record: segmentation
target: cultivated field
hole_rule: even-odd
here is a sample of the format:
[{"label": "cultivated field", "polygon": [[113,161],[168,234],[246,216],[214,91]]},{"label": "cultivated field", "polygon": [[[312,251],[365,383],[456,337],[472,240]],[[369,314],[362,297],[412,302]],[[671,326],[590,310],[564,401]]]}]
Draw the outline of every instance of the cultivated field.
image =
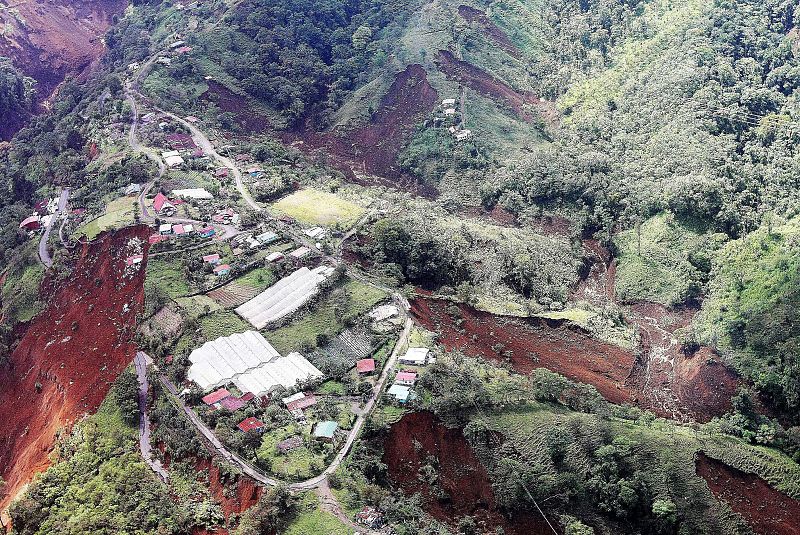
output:
[{"label": "cultivated field", "polygon": [[365,211],[362,207],[341,198],[333,194],[313,189],[304,189],[283,198],[273,204],[273,209],[304,223],[330,226],[338,223],[346,225],[354,223]]}]

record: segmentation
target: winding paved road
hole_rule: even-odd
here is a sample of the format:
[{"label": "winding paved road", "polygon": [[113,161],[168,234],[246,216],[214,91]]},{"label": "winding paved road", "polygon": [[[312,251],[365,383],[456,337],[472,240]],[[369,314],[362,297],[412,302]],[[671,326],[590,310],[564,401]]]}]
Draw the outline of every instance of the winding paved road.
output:
[{"label": "winding paved road", "polygon": [[135,367],[139,384],[138,396],[139,418],[139,444],[141,455],[150,468],[165,482],[168,480],[168,474],[159,460],[153,458],[151,450],[150,435],[150,424],[147,405],[147,400],[149,385],[147,374],[147,366],[153,362],[145,353],[139,351],[136,355],[134,362]]},{"label": "winding paved road", "polygon": [[69,189],[65,188],[61,192],[56,212],[52,214],[41,237],[38,248],[40,261],[48,268],[52,266],[53,261],[49,251],[48,244],[49,237],[51,233],[53,225],[58,218],[63,214],[67,204],[69,196]]}]

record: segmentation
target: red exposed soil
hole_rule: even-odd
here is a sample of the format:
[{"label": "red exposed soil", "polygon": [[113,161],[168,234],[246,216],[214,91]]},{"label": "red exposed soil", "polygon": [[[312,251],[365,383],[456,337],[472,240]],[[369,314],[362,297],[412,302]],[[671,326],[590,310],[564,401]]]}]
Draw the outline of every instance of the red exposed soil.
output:
[{"label": "red exposed soil", "polygon": [[[226,523],[233,514],[240,514],[256,504],[262,495],[264,489],[256,484],[252,479],[245,477],[238,477],[233,481],[224,481],[218,466],[209,460],[201,460],[196,463],[197,473],[207,474],[209,483],[209,489],[215,500],[221,504]],[[194,530],[193,535],[228,535],[228,530],[222,528],[212,531],[199,528]]]},{"label": "red exposed soil", "polygon": [[774,489],[758,476],[740,471],[708,456],[701,451],[696,458],[696,471],[706,482],[716,498],[727,503],[734,511],[743,517],[756,534],[763,535],[800,535],[800,502]]},{"label": "red exposed soil", "polygon": [[433,197],[439,193],[433,188],[422,184],[402,170],[397,161],[398,154],[408,141],[416,124],[420,123],[434,108],[438,102],[438,94],[428,82],[426,70],[420,65],[411,65],[397,75],[387,94],[383,98],[378,109],[366,125],[349,131],[336,131],[328,133],[316,133],[307,128],[303,131],[287,134],[283,140],[290,142],[302,141],[301,148],[323,153],[330,158],[330,164],[344,173],[351,180],[359,180],[357,175],[369,174],[382,179],[381,184],[406,189],[421,195]]},{"label": "red exposed soil", "polygon": [[235,94],[223,85],[210,79],[207,83],[209,88],[202,96],[201,98],[216,105],[223,112],[228,112],[234,114],[239,125],[245,132],[252,133],[261,133],[267,131],[271,127],[269,119],[263,113],[256,110],[247,97],[245,97]]},{"label": "red exposed soil", "polygon": [[457,81],[471,88],[481,94],[507,105],[524,121],[533,122],[535,118],[530,109],[542,105],[543,101],[538,97],[528,92],[519,92],[502,82],[494,78],[483,70],[471,64],[456,58],[450,51],[440,50],[437,57],[437,64],[440,70],[449,78]]},{"label": "red exposed soil", "polygon": [[462,5],[458,9],[459,15],[468,22],[479,26],[484,34],[499,47],[515,58],[521,58],[520,50],[514,45],[505,33],[490,20],[484,12],[470,6]]},{"label": "red exposed soil", "polygon": [[132,341],[136,325],[136,317],[143,307],[144,262],[135,273],[124,275],[127,240],[137,237],[143,240],[146,253],[149,230],[145,225],[106,234],[79,249],[73,273],[63,282],[50,282],[55,289],[46,299],[48,307],[32,321],[11,355],[10,365],[0,372],[0,476],[8,482],[9,500],[34,474],[49,466],[48,454],[60,429],[68,427],[84,414],[95,411],[120,373],[133,359],[136,349]]},{"label": "red exposed soil", "polygon": [[37,91],[41,99],[47,99],[67,76],[85,75],[99,59],[104,50],[102,36],[111,25],[113,15],[121,13],[127,5],[127,0],[21,0],[7,4],[17,10],[24,23],[19,21],[10,10],[0,10],[0,25],[7,29],[0,34],[0,56],[10,57],[14,65],[27,75],[38,81]]},{"label": "red exposed soil", "polygon": [[[462,322],[460,327],[456,327],[455,318],[447,313],[450,302],[428,298],[416,298],[412,303],[412,314],[426,328],[440,333],[440,341],[449,350],[459,350],[470,356],[479,356],[500,362],[508,361],[516,371],[526,374],[543,367],[576,381],[594,385],[606,399],[615,403],[626,403],[636,398],[635,393],[625,383],[634,361],[632,353],[617,346],[597,340],[581,330],[558,321],[530,320],[498,316],[476,310],[464,305],[458,305]],[[504,351],[510,353],[510,361],[503,356]]]},{"label": "red exposed soil", "polygon": [[[472,516],[479,525],[479,533],[492,533],[499,525],[508,535],[534,535],[552,533],[542,518],[529,515],[520,515],[511,520],[506,519],[497,509],[489,476],[459,429],[448,429],[429,412],[408,413],[392,426],[384,443],[383,462],[388,466],[388,474],[392,483],[409,495],[420,493],[423,498],[425,511],[440,521],[451,522],[467,515]],[[436,482],[432,484],[421,476],[420,468],[428,464],[430,456],[434,458],[436,466]],[[434,495],[435,490],[441,490],[446,496],[442,497]]]}]

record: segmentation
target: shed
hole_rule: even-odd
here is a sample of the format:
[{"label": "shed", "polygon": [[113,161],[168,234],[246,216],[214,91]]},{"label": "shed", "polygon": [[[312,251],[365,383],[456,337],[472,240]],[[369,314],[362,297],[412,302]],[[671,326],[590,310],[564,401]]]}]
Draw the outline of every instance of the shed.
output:
[{"label": "shed", "polygon": [[322,421],[317,424],[314,429],[314,437],[319,440],[326,441],[332,441],[338,427],[338,423],[334,421]]},{"label": "shed", "polygon": [[375,360],[370,358],[357,361],[356,366],[357,370],[359,374],[368,374],[374,372],[376,367]]},{"label": "shed", "polygon": [[213,273],[218,276],[223,276],[228,275],[231,269],[231,266],[227,264],[217,265],[213,270]]},{"label": "shed", "polygon": [[19,228],[27,230],[36,230],[41,227],[40,218],[38,215],[32,215],[25,219],[20,223]]},{"label": "shed", "polygon": [[247,432],[263,428],[266,425],[255,417],[249,417],[239,423],[237,427],[243,432]]},{"label": "shed", "polygon": [[217,403],[230,396],[230,392],[225,388],[221,388],[203,397],[202,400],[205,404],[211,406]]},{"label": "shed", "polygon": [[171,234],[172,232],[172,225],[169,223],[164,223],[159,226],[159,233],[162,235]]},{"label": "shed", "polygon": [[280,252],[271,252],[266,258],[267,262],[275,262],[284,258],[284,254]]},{"label": "shed", "polygon": [[221,258],[219,254],[210,254],[212,255],[207,255],[202,257],[203,262],[206,263],[210,263],[214,265],[216,265],[220,263]]},{"label": "shed", "polygon": [[224,399],[219,404],[224,408],[232,412],[241,409],[247,403],[241,399],[232,396]]},{"label": "shed", "polygon": [[401,403],[407,402],[410,397],[411,391],[409,386],[394,384],[389,388],[387,393],[395,398],[395,400]]},{"label": "shed", "polygon": [[399,360],[402,364],[421,366],[425,365],[430,350],[427,348],[409,348],[405,355],[401,356]]},{"label": "shed", "polygon": [[317,401],[314,395],[309,395],[303,397],[299,399],[294,400],[286,404],[286,406],[289,411],[293,411],[298,409],[303,410],[311,406],[316,405]]}]

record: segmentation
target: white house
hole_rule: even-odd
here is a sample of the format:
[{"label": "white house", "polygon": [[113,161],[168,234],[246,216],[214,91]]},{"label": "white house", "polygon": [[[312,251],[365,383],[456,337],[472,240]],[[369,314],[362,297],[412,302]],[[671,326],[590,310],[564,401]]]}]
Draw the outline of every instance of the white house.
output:
[{"label": "white house", "polygon": [[399,360],[401,364],[420,366],[425,366],[427,358],[430,351],[428,348],[409,348],[405,355],[401,356]]}]

